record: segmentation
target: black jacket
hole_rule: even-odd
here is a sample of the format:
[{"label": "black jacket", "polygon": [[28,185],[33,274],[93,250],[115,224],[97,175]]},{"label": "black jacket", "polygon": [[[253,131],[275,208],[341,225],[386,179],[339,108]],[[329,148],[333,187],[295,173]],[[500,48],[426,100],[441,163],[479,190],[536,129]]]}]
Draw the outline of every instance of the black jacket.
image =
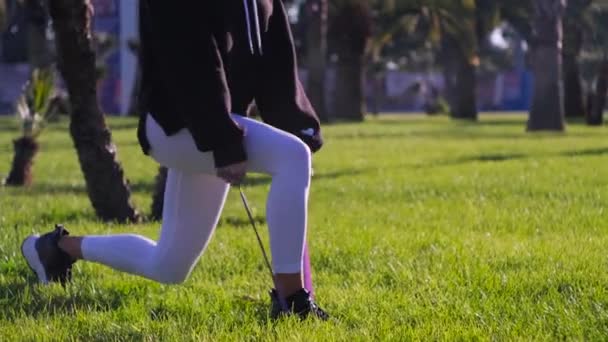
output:
[{"label": "black jacket", "polygon": [[[265,51],[261,55],[258,50],[251,54],[246,38],[245,15],[242,0],[201,1],[183,0],[140,0],[140,65],[142,72],[140,95],[140,123],[138,136],[145,154],[150,147],[145,134],[145,117],[149,112],[169,136],[184,128],[190,130],[199,151],[213,151],[216,166],[221,167],[247,159],[242,142],[243,132],[228,115],[235,111],[245,116],[248,104],[253,100],[257,102],[264,121],[278,128],[297,135],[315,152],[321,147],[320,124],[297,76],[297,67],[293,42],[283,6],[280,0],[258,0],[261,34]],[[232,81],[229,88],[227,78]]]},{"label": "black jacket", "polygon": [[220,167],[246,160],[246,156],[242,141],[243,132],[230,117],[231,101],[221,56],[226,54],[226,40],[227,32],[222,1],[162,0],[140,0],[140,60],[141,74],[139,139],[145,154],[149,152],[150,146],[145,133],[145,118],[148,113],[158,122],[167,135],[172,135],[184,128],[189,129],[199,151],[213,151],[216,166]]},{"label": "black jacket", "polygon": [[[227,70],[232,100],[232,111],[238,113],[246,113],[251,102],[255,101],[261,117],[265,123],[296,135],[315,152],[319,150],[323,144],[319,120],[309,100],[299,79],[295,48],[286,11],[281,0],[258,0],[260,16],[261,54],[258,50],[255,31],[249,34],[242,7],[231,12],[237,15],[237,20],[233,20],[230,26],[233,45],[228,54]],[[250,35],[253,42],[249,42]]]}]

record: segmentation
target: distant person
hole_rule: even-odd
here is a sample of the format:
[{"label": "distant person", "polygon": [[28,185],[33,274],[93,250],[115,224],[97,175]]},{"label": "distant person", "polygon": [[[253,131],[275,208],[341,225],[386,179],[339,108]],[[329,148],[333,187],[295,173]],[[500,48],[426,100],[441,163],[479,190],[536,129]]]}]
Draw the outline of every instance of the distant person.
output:
[{"label": "distant person", "polygon": [[[230,184],[239,184],[248,172],[268,173],[273,179],[266,206],[275,282],[291,313],[304,317],[311,316],[326,319],[328,315],[318,307],[303,286],[302,258],[307,226],[307,206],[311,175],[311,152],[319,149],[322,144],[318,122],[312,111],[279,111],[284,107],[262,104],[264,120],[282,129],[231,113],[231,94],[226,77],[226,64],[236,67],[247,65],[249,56],[229,52],[250,49],[255,41],[259,49],[260,40],[268,39],[275,18],[282,18],[284,10],[280,1],[258,0],[259,17],[254,16],[256,9],[251,1],[184,1],[140,0],[140,28],[142,79],[142,112],[138,133],[140,143],[144,152],[169,169],[165,195],[161,233],[158,242],[133,234],[73,237],[61,226],[43,236],[33,235],[24,240],[21,251],[41,282],[69,280],[72,263],[81,259],[100,263],[121,271],[142,276],[162,283],[175,284],[185,281],[207,245],[216,227]],[[286,76],[268,69],[267,81]],[[242,40],[241,35],[257,35],[252,39]],[[277,55],[275,63],[290,57]],[[298,104],[302,98],[297,91],[295,97]],[[266,102],[256,94],[256,101]],[[271,46],[265,53],[273,55]]]}]

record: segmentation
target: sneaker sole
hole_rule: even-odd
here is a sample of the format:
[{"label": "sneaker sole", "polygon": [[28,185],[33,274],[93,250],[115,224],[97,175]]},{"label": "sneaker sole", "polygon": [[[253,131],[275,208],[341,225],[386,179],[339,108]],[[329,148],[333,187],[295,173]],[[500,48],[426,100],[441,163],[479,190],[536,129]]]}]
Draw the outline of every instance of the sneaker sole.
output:
[{"label": "sneaker sole", "polygon": [[23,242],[21,248],[22,254],[26,261],[29,267],[36,275],[39,281],[44,284],[48,284],[49,283],[47,275],[44,267],[40,259],[38,252],[36,248],[36,242],[39,236],[33,235],[26,238]]}]

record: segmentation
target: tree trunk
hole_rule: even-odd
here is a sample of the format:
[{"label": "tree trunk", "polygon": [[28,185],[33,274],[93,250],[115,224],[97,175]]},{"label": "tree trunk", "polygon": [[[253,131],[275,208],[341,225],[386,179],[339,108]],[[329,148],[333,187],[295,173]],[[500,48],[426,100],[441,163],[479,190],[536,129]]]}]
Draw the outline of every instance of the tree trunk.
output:
[{"label": "tree trunk", "polygon": [[330,29],[332,44],[335,48],[338,59],[336,66],[336,81],[334,107],[332,111],[332,117],[344,120],[363,121],[365,114],[365,54],[371,34],[372,20],[371,8],[366,0],[344,2],[331,21],[332,25]]},{"label": "tree trunk", "polygon": [[455,71],[449,65],[449,61],[445,61],[441,63],[443,67],[442,72],[444,80],[444,95],[445,99],[449,106],[450,116],[451,114],[451,108],[453,104],[457,86],[456,81]]},{"label": "tree trunk", "polygon": [[28,27],[27,34],[28,57],[30,65],[35,68],[42,68],[49,67],[53,62],[53,58],[46,34],[48,22],[48,13],[45,5],[47,1],[41,0],[26,0],[25,3]]},{"label": "tree trunk", "polygon": [[122,168],[116,158],[116,148],[111,139],[111,135],[97,101],[96,82],[95,55],[92,46],[90,26],[91,22],[92,8],[89,0],[54,0],[49,2],[51,15],[56,36],[59,69],[67,86],[70,98],[71,112],[70,132],[77,152],[86,183],[88,195],[97,214],[102,220],[139,221],[139,215],[130,202],[130,190]]},{"label": "tree trunk", "polygon": [[476,94],[476,72],[477,68],[468,56],[464,52],[458,41],[453,37],[444,32],[442,36],[440,59],[443,67],[443,71],[445,82],[445,87],[446,97],[450,107],[450,116],[454,119],[477,120],[478,116]]},{"label": "tree trunk", "polygon": [[594,91],[592,96],[590,100],[591,104],[591,108],[586,120],[589,125],[603,125],[603,116],[606,105],[608,90],[608,59],[604,59],[601,66],[598,74]]},{"label": "tree trunk", "polygon": [[564,105],[566,117],[579,118],[586,117],[586,111],[582,81],[580,70],[578,63],[578,55],[563,54],[563,61],[564,83]]},{"label": "tree trunk", "polygon": [[562,55],[561,50],[563,33],[562,32],[562,18],[565,4],[565,0],[533,0],[534,11],[532,21],[531,63],[534,75],[534,92],[527,129],[530,131],[547,130],[561,131],[565,130],[562,73]]},{"label": "tree trunk", "polygon": [[34,138],[25,136],[13,141],[14,153],[14,157],[12,163],[11,170],[5,181],[5,184],[11,186],[28,186],[32,184],[33,180],[33,176],[32,167],[34,158],[39,149],[39,145]]},{"label": "tree trunk", "polygon": [[137,64],[134,82],[131,91],[127,115],[132,116],[140,116],[139,99],[139,95],[141,83],[141,65],[139,64],[140,42],[135,40],[131,40],[127,43],[131,52],[136,58]]},{"label": "tree trunk", "polygon": [[161,166],[155,179],[155,183],[153,196],[153,200],[151,208],[151,218],[158,221],[162,219],[163,208],[164,202],[164,194],[166,186],[167,174],[167,168]]},{"label": "tree trunk", "polygon": [[133,86],[131,90],[130,99],[129,101],[128,112],[125,114],[129,116],[139,117],[139,90],[141,82],[141,71],[138,65],[135,72],[135,77]]},{"label": "tree trunk", "polygon": [[310,0],[305,5],[307,22],[308,28],[306,36],[307,42],[307,62],[309,74],[306,90],[312,105],[320,119],[323,123],[329,121],[326,108],[325,93],[325,75],[327,51],[327,23],[328,7],[327,0]]},{"label": "tree trunk", "polygon": [[349,56],[341,55],[336,67],[336,83],[334,105],[334,109],[331,116],[340,120],[357,121],[363,121],[366,112],[365,99],[365,66],[363,60],[363,55],[357,56]]},{"label": "tree trunk", "polygon": [[460,86],[457,87],[456,100],[452,109],[452,118],[457,119],[478,120],[478,113],[476,105],[476,71],[477,67],[467,60],[463,60],[458,69],[458,74],[457,78]]},{"label": "tree trunk", "polygon": [[455,82],[456,86],[451,89],[453,92],[451,96],[450,111],[451,117],[454,119],[463,119],[476,121],[478,118],[478,113],[476,105],[476,66],[469,62],[464,55],[460,58],[456,58],[454,62],[456,63],[455,68]]},{"label": "tree trunk", "polygon": [[[584,36],[583,29],[579,21],[571,16],[566,16],[564,20],[563,27],[564,36],[563,39],[563,50],[562,54],[563,62],[564,84],[564,104],[566,117],[572,117],[581,118],[586,117],[586,112],[585,99],[579,65],[579,57],[583,47],[583,42]],[[573,6],[571,0],[567,6]]]}]

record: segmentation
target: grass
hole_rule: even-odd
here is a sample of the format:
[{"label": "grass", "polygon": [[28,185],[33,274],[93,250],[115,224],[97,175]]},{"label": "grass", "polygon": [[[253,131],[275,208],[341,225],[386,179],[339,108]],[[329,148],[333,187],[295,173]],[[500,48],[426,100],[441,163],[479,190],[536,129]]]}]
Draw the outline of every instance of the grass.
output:
[{"label": "grass", "polygon": [[[41,137],[42,149],[35,161],[35,185],[28,189],[0,189],[0,341],[39,340],[273,340],[575,340],[608,340],[608,127],[591,128],[573,123],[565,134],[526,134],[523,115],[483,115],[479,123],[456,123],[443,118],[385,116],[362,124],[343,124],[325,127],[326,146],[314,159],[315,174],[310,203],[310,242],[318,300],[336,319],[328,322],[286,320],[274,323],[267,318],[267,290],[270,284],[258,249],[237,194],[231,191],[218,232],[189,280],[183,286],[163,286],[93,264],[78,263],[73,284],[65,288],[36,286],[18,250],[21,239],[31,232],[47,230],[56,222],[64,222],[75,234],[137,232],[155,239],[160,224],[152,222],[138,225],[105,224],[96,220],[87,198],[81,173],[64,123],[52,125]],[[156,164],[141,154],[135,138],[134,120],[114,118],[109,120],[121,160],[132,185],[134,203],[146,213],[149,209]],[[3,118],[0,122],[0,173],[8,173],[15,131],[13,122]],[[257,219],[264,221],[264,199],[270,183],[266,177],[255,176],[246,189]]]}]

